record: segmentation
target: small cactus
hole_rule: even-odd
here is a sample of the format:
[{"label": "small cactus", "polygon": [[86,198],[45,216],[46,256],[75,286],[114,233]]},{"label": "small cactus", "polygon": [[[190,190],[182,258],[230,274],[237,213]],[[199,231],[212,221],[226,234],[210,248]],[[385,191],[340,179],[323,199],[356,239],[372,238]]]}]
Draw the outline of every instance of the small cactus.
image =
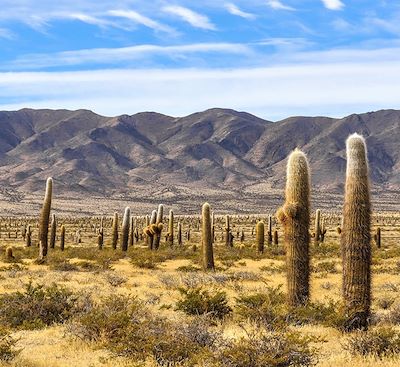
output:
[{"label": "small cactus", "polygon": [[271,245],[273,241],[272,224],[272,217],[273,216],[269,215],[268,220],[268,245]]},{"label": "small cactus", "polygon": [[14,259],[13,252],[13,248],[10,246],[9,245],[6,249],[5,254],[6,252],[6,259],[8,260],[12,260]]},{"label": "small cactus", "polygon": [[214,270],[213,244],[212,237],[211,222],[210,207],[208,203],[205,203],[202,208],[202,252],[203,260],[202,262],[203,266],[203,270]]},{"label": "small cactus", "polygon": [[315,215],[314,234],[314,243],[315,245],[319,245],[321,237],[321,213],[320,209],[317,209]]},{"label": "small cactus", "polygon": [[52,217],[50,229],[50,248],[53,249],[55,248],[56,237],[57,223],[56,217],[55,214],[52,214]]},{"label": "small cactus", "polygon": [[170,210],[169,213],[168,231],[168,245],[172,247],[174,243],[174,214],[172,210]]},{"label": "small cactus", "polygon": [[230,247],[232,244],[232,242],[230,240],[230,219],[229,215],[226,215],[225,220],[225,242],[226,246]]},{"label": "small cactus", "polygon": [[115,212],[112,224],[112,248],[115,250],[117,248],[118,238],[119,237],[118,232],[119,223],[118,225],[119,220],[118,215],[118,214],[119,213]]},{"label": "small cactus", "polygon": [[28,225],[27,228],[25,239],[26,247],[31,247],[32,243],[32,232],[31,225]]},{"label": "small cactus", "polygon": [[65,234],[66,230],[64,225],[61,226],[60,241],[60,250],[63,251],[64,251],[65,245]]},{"label": "small cactus", "polygon": [[128,247],[129,234],[130,222],[130,208],[128,207],[126,207],[124,213],[122,225],[121,242],[121,247],[122,251],[127,251]]},{"label": "small cactus", "polygon": [[180,246],[183,244],[182,239],[182,226],[181,222],[178,222],[178,231],[177,238],[179,247]]},{"label": "small cactus", "polygon": [[264,223],[263,221],[259,221],[256,226],[256,237],[257,249],[259,253],[263,253],[264,251]]},{"label": "small cactus", "polygon": [[381,229],[379,226],[376,230],[376,235],[375,233],[374,238],[377,248],[379,248],[380,250],[381,246]]}]

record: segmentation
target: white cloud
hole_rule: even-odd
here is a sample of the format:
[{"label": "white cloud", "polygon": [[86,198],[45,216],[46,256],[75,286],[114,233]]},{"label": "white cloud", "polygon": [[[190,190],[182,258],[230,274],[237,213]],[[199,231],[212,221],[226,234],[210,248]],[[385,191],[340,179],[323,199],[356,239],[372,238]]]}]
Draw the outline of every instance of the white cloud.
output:
[{"label": "white cloud", "polygon": [[8,29],[4,28],[0,28],[0,40],[1,38],[11,40],[16,38],[14,37],[16,37],[14,33]]},{"label": "white cloud", "polygon": [[254,14],[242,11],[239,7],[234,4],[230,3],[226,3],[228,4],[225,4],[226,9],[228,10],[230,14],[234,15],[247,19],[251,20],[256,18],[256,16]]},{"label": "white cloud", "polygon": [[204,69],[177,69],[109,70],[65,72],[0,73],[0,110],[26,107],[67,108],[72,109],[87,108],[106,115],[114,115],[149,110],[179,116],[217,106],[247,111],[269,119],[278,119],[293,115],[319,115],[342,116],[350,113],[367,111],[384,108],[397,108],[400,104],[400,61],[380,61],[376,55],[364,61],[348,62],[320,61],[319,62],[262,68],[220,69],[216,70]]},{"label": "white cloud", "polygon": [[4,66],[8,69],[12,68],[30,70],[51,67],[80,65],[89,63],[104,64],[113,64],[124,61],[130,61],[144,58],[156,55],[170,56],[175,58],[180,55],[208,53],[237,54],[244,55],[252,52],[251,48],[243,44],[229,43],[199,43],[195,44],[190,44],[173,46],[145,45],[141,45],[118,48],[101,48],[67,51],[50,54],[39,54],[27,55],[12,62],[12,64]]},{"label": "white cloud", "polygon": [[276,10],[289,10],[291,11],[296,10],[292,7],[288,6],[284,4],[279,0],[268,0],[267,3],[270,7]]},{"label": "white cloud", "polygon": [[107,13],[112,16],[117,17],[128,19],[145,26],[154,30],[159,31],[170,33],[172,33],[175,31],[170,27],[160,23],[137,12],[132,10],[111,10]]},{"label": "white cloud", "polygon": [[321,0],[325,7],[330,10],[340,10],[344,8],[345,4],[340,0]]},{"label": "white cloud", "polygon": [[166,6],[161,9],[165,12],[178,16],[186,22],[190,24],[194,27],[209,30],[216,30],[216,26],[211,22],[207,16],[200,14],[182,6],[173,5],[171,6]]}]

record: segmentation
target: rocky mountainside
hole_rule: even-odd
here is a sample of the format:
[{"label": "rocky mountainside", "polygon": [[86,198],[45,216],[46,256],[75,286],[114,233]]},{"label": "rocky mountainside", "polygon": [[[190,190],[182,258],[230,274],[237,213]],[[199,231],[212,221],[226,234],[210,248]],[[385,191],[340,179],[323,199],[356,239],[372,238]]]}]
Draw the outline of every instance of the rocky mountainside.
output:
[{"label": "rocky mountainside", "polygon": [[345,168],[345,140],[350,133],[357,132],[367,137],[372,181],[375,188],[386,190],[400,190],[400,111],[388,110],[352,115],[342,119],[335,119],[324,117],[293,117],[277,122],[267,121],[246,113],[223,109],[213,109],[180,118],[149,112],[113,117],[100,116],[90,111],[44,110],[23,109],[11,112],[0,112],[0,184],[3,189],[29,192],[42,191],[45,179],[51,175],[60,192],[92,193],[109,196],[132,192],[159,191],[175,193],[180,190],[199,192],[223,192],[227,190],[251,194],[266,189],[282,188],[284,182],[286,157],[297,146],[308,154],[312,172],[313,185],[320,191],[340,192],[343,187]]}]

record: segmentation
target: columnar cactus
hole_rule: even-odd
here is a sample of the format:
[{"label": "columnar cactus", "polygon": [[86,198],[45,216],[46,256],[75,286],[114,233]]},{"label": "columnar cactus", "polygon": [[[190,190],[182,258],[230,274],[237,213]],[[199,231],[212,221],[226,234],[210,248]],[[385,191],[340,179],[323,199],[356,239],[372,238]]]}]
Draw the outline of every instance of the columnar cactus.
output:
[{"label": "columnar cactus", "polygon": [[127,251],[128,247],[129,234],[130,222],[130,208],[126,206],[124,213],[122,225],[121,240],[121,247],[122,251]]},{"label": "columnar cactus", "polygon": [[273,216],[269,215],[268,220],[268,244],[271,245],[273,240],[272,223],[272,217]]},{"label": "columnar cactus", "polygon": [[317,209],[315,215],[314,234],[314,244],[317,245],[319,244],[321,235],[321,213],[320,209]]},{"label": "columnar cactus", "polygon": [[173,246],[174,242],[174,215],[172,210],[170,210],[169,213],[168,233],[168,242],[171,247]]},{"label": "columnar cactus", "polygon": [[377,246],[377,248],[381,248],[381,229],[379,226],[376,230],[376,234],[374,235],[374,239]]},{"label": "columnar cactus", "polygon": [[50,229],[51,229],[50,234],[50,248],[54,249],[55,245],[56,237],[57,226],[57,222],[55,214],[52,214],[52,217]]},{"label": "columnar cactus", "polygon": [[39,254],[39,258],[42,259],[47,256],[48,248],[48,232],[50,212],[51,211],[52,193],[53,182],[52,178],[48,178],[46,184],[46,188],[44,200],[39,223],[39,247],[40,245]]},{"label": "columnar cactus", "polygon": [[210,207],[208,203],[205,203],[202,208],[202,258],[203,270],[214,270],[213,246],[211,226],[211,222]]},{"label": "columnar cactus", "polygon": [[277,216],[283,225],[286,245],[287,276],[288,296],[288,306],[294,307],[306,304],[309,299],[309,280],[310,276],[309,255],[309,248],[310,236],[309,232],[310,214],[310,178],[308,162],[305,154],[296,148],[289,157],[287,167],[287,176],[285,196],[285,204],[278,211]]},{"label": "columnar cactus", "polygon": [[112,224],[112,248],[115,249],[117,248],[118,238],[119,237],[118,233],[119,221],[118,214],[119,213],[115,212]]},{"label": "columnar cactus", "polygon": [[279,243],[279,239],[278,230],[275,229],[274,232],[273,237],[273,241],[274,245],[278,245]]},{"label": "columnar cactus", "polygon": [[60,241],[60,250],[63,251],[64,251],[65,245],[65,226],[63,225],[61,226]]},{"label": "columnar cactus", "polygon": [[371,262],[370,213],[371,209],[370,200],[369,175],[366,144],[364,138],[357,134],[353,134],[346,141],[347,155],[347,160],[343,224],[341,238],[343,265],[343,295],[345,306],[345,317],[346,321],[344,327],[347,332],[356,329],[366,329],[369,325],[371,298]]},{"label": "columnar cactus", "polygon": [[135,240],[135,221],[134,217],[131,217],[130,220],[129,238],[129,247],[133,247]]},{"label": "columnar cactus", "polygon": [[164,207],[161,203],[158,207],[158,209],[156,219],[156,226],[153,226],[154,236],[153,248],[156,250],[159,248],[160,244],[161,237],[161,233],[163,228],[163,211]]},{"label": "columnar cactus", "polygon": [[263,253],[264,251],[264,223],[263,221],[259,221],[256,226],[256,236],[257,250],[259,253]]},{"label": "columnar cactus", "polygon": [[214,212],[212,212],[211,218],[211,222],[212,236],[212,240],[214,244],[215,238],[215,219]]},{"label": "columnar cactus", "polygon": [[182,226],[181,222],[178,222],[178,231],[177,238],[179,247],[180,246],[183,244],[182,241]]},{"label": "columnar cactus", "polygon": [[32,232],[31,225],[28,225],[27,228],[26,236],[25,239],[26,243],[26,247],[31,247],[32,243]]},{"label": "columnar cactus", "polygon": [[226,215],[225,220],[225,242],[226,246],[230,246],[231,245],[230,236],[230,219],[229,215]]}]

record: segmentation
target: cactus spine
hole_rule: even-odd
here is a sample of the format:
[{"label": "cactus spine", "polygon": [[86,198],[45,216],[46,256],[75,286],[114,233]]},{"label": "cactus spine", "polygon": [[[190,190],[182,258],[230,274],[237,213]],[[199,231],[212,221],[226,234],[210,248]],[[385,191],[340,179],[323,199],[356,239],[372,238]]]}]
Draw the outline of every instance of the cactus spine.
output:
[{"label": "cactus spine", "polygon": [[292,307],[303,305],[307,303],[309,299],[309,280],[310,276],[309,263],[309,248],[310,236],[309,232],[310,214],[310,179],[308,162],[305,154],[296,148],[289,157],[287,167],[287,176],[284,206],[278,210],[277,216],[283,225],[285,237],[286,247],[287,276],[288,294],[288,305]]},{"label": "cactus spine", "polygon": [[256,237],[257,249],[259,253],[263,253],[264,251],[264,223],[263,221],[259,221],[256,226]]},{"label": "cactus spine", "polygon": [[48,248],[48,232],[49,220],[51,208],[52,196],[52,192],[53,182],[52,178],[48,178],[46,184],[46,188],[44,200],[40,218],[39,225],[39,247],[40,245],[39,254],[39,258],[42,259],[47,256]]},{"label": "cactus spine", "polygon": [[121,247],[122,251],[127,251],[128,247],[129,234],[130,220],[130,208],[128,207],[126,207],[124,213],[122,225],[121,242]]},{"label": "cactus spine", "polygon": [[203,270],[214,270],[213,246],[212,237],[211,224],[210,207],[208,203],[205,203],[202,208],[202,244]]},{"label": "cactus spine", "polygon": [[119,221],[118,214],[119,213],[115,212],[112,224],[112,248],[115,249],[117,248],[118,238],[118,229],[119,225],[118,223]]},{"label": "cactus spine", "polygon": [[174,215],[172,210],[170,210],[169,213],[168,231],[168,242],[171,247],[173,246],[174,240]]},{"label": "cactus spine", "polygon": [[345,194],[341,240],[343,264],[343,295],[345,306],[345,317],[346,321],[344,327],[347,332],[356,329],[366,329],[369,323],[371,298],[371,265],[370,210],[371,212],[367,152],[365,141],[361,135],[353,134],[346,141],[347,155],[347,160]]},{"label": "cactus spine", "polygon": [[63,225],[61,226],[60,241],[60,250],[63,251],[64,251],[65,245],[65,226]]},{"label": "cactus spine", "polygon": [[55,214],[52,214],[51,227],[50,225],[51,230],[50,235],[50,248],[54,249],[55,245],[56,237],[57,223]]}]

